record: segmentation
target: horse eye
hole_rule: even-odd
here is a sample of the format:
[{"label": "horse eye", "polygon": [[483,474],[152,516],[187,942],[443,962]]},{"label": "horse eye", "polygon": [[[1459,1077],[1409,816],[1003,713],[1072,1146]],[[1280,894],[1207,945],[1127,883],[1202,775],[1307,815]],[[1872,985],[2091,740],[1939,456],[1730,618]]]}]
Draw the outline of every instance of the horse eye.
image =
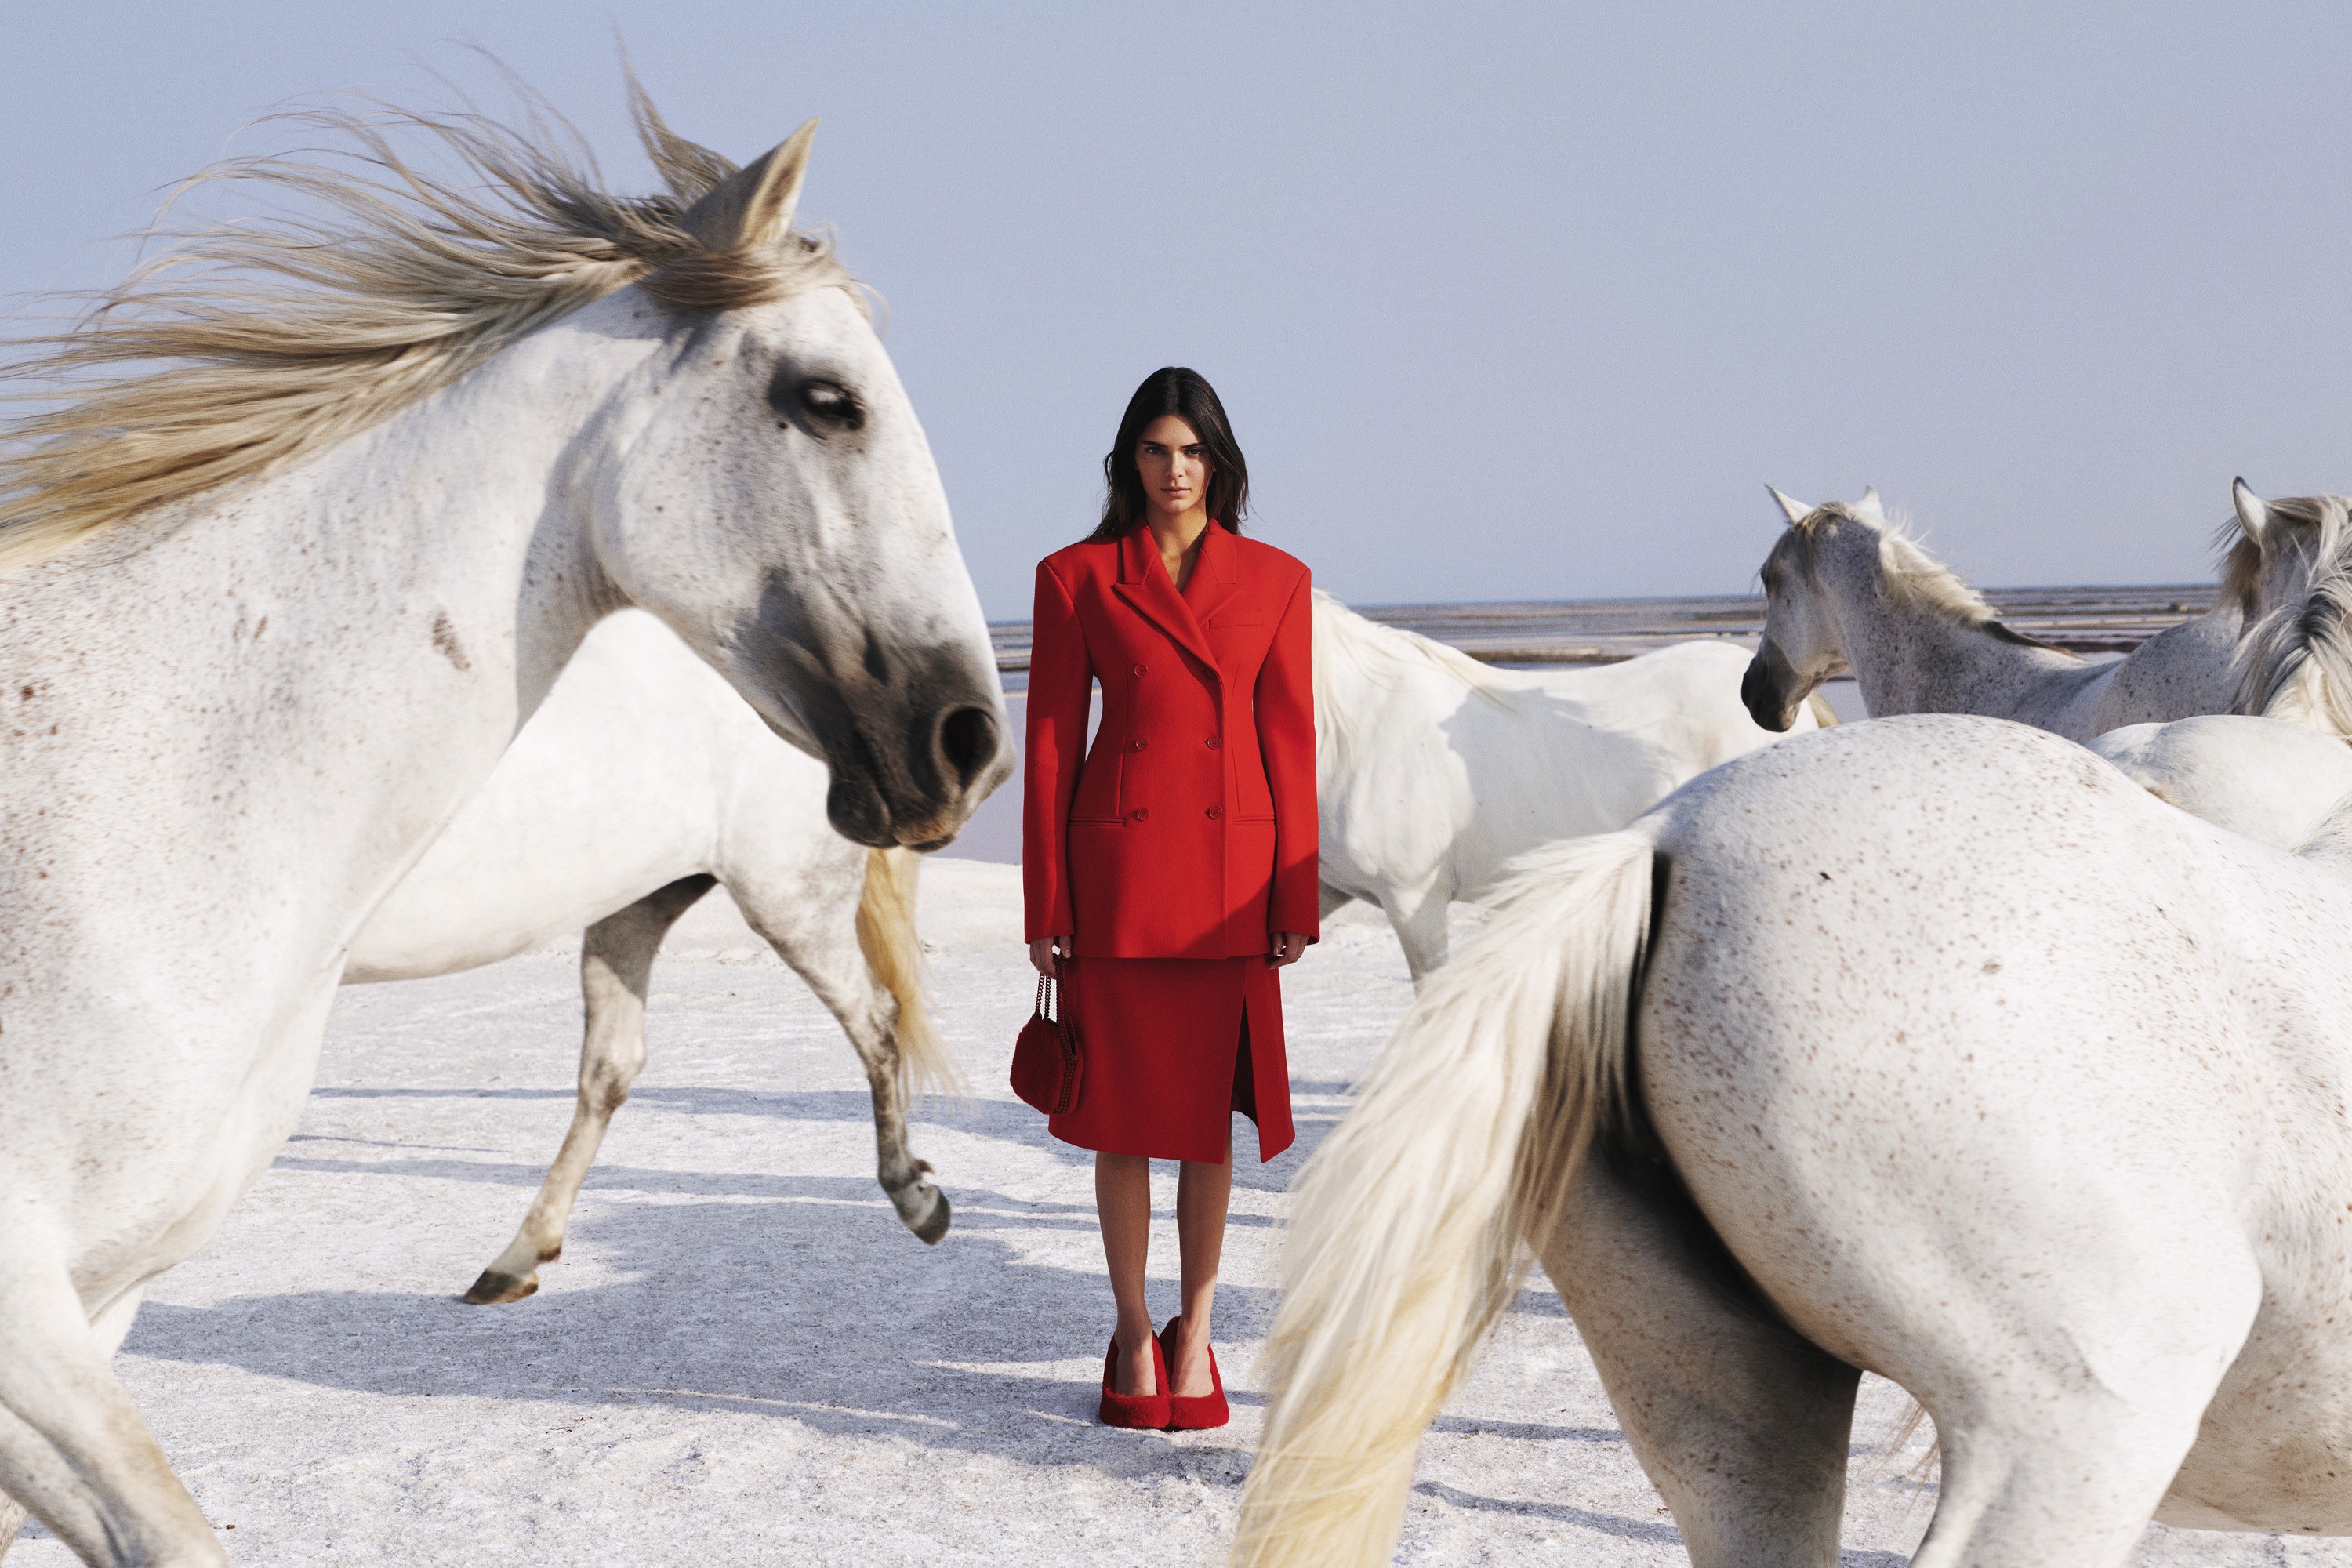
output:
[{"label": "horse eye", "polygon": [[[862,429],[866,417],[865,405],[853,391],[836,383],[820,380],[802,381],[789,389],[789,400],[806,421],[813,433],[822,437],[833,430],[854,431]],[[791,413],[782,386],[772,390],[771,398],[781,413]]]}]

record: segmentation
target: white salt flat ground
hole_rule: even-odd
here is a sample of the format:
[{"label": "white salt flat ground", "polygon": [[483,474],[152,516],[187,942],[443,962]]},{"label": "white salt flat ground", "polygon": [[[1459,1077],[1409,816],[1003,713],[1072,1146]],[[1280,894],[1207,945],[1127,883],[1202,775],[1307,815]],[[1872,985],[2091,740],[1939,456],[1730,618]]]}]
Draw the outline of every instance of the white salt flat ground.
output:
[{"label": "white salt flat ground", "polygon": [[[473,1309],[455,1298],[509,1237],[558,1141],[571,1107],[579,1012],[571,955],[538,954],[464,976],[345,991],[330,1029],[320,1087],[301,1131],[208,1250],[153,1289],[120,1364],[175,1463],[239,1563],[856,1564],[1211,1564],[1220,1560],[1262,1412],[1250,1371],[1265,1322],[1283,1190],[1408,1001],[1403,963],[1383,925],[1346,910],[1286,986],[1302,1147],[1263,1167],[1244,1150],[1217,1331],[1237,1419],[1224,1431],[1181,1436],[1110,1432],[1091,1420],[1110,1310],[1098,1273],[1087,1156],[1055,1144],[1000,1084],[1011,1038],[1028,1005],[1013,867],[935,859],[925,869],[924,922],[943,1024],[980,1095],[970,1109],[937,1108],[918,1137],[956,1204],[953,1233],[928,1249],[899,1227],[874,1184],[864,1089],[839,1031],[718,897],[688,920],[656,974],[651,1064],[583,1197],[566,1257],[527,1303]],[[1399,1561],[1409,1563],[1683,1564],[1677,1536],[1625,1447],[1572,1328],[1549,1292],[1530,1290],[1426,1446]],[[1902,1404],[1874,1382],[1858,1424],[1845,1563],[1898,1564],[1924,1529],[1932,1498],[1897,1481],[1883,1449]],[[2352,1544],[2150,1531],[2143,1563],[2352,1563]],[[1172,1182],[1162,1182],[1157,1304],[1172,1310]],[[8,1568],[58,1568],[69,1556],[36,1527]]]}]

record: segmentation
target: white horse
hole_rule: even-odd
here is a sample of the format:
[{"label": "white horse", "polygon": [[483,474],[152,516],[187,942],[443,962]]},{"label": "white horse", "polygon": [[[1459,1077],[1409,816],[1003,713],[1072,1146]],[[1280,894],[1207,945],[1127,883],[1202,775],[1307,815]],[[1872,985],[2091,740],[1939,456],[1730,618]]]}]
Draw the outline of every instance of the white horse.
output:
[{"label": "white horse", "polygon": [[404,121],[467,166],[440,182],[385,141],[392,114],[312,116],[312,131],[345,134],[373,177],[299,161],[245,164],[310,218],[216,228],[184,241],[173,270],[144,272],[31,366],[69,376],[65,401],[18,424],[0,476],[0,666],[9,741],[0,758],[0,1068],[9,1121],[0,1150],[0,1484],[90,1563],[220,1564],[223,1552],[109,1365],[147,1281],[205,1244],[301,1115],[344,957],[370,914],[478,786],[595,621],[632,604],[658,615],[779,732],[827,761],[834,827],[874,847],[943,843],[1012,764],[985,628],[919,425],[837,261],[790,224],[814,124],[743,170],[668,132],[640,98],[639,124],[670,195],[629,200],[602,191],[564,155],[476,119]]},{"label": "white horse", "polygon": [[[1448,903],[1485,898],[1509,858],[1547,840],[1619,828],[1696,774],[1777,739],[1750,720],[1737,695],[1748,652],[1727,642],[1686,642],[1617,664],[1530,674],[1495,670],[1435,640],[1370,621],[1318,590],[1314,599],[1313,647],[1322,914],[1358,898],[1380,905],[1397,934],[1416,983],[1446,961]],[[1819,700],[1791,721],[1800,730],[1835,721]]]},{"label": "white horse", "polygon": [[2242,639],[2239,714],[2129,726],[2094,738],[2091,748],[2160,798],[2226,828],[2278,847],[2296,848],[2314,837],[2352,791],[2352,501],[2339,496],[2298,497],[2263,504],[2239,486],[2241,517],[2252,512],[2263,538],[2299,537],[2298,557],[2317,562],[2298,598],[2267,606]]},{"label": "white horse", "polygon": [[1516,1254],[1530,1242],[1576,1321],[1635,1452],[1673,1512],[1695,1563],[1835,1563],[1855,1384],[1865,1369],[1906,1388],[1935,1419],[1944,1468],[1918,1565],[2125,1563],[2147,1523],[2297,1533],[2352,1533],[2352,812],[2297,858],[2168,809],[2073,743],[1994,719],[1927,714],[1844,727],[1758,752],[1703,776],[1624,832],[1549,847],[1528,858],[1481,938],[1432,981],[1295,1188],[1265,1440],[1246,1489],[1235,1561],[1257,1568],[1387,1563],[1423,1428],[1473,1363],[1480,1336],[1517,1291]]},{"label": "white horse", "polygon": [[951,1207],[908,1148],[908,1096],[916,1079],[951,1083],[954,1072],[931,1027],[921,989],[912,907],[917,859],[908,849],[866,849],[834,833],[825,821],[826,768],[778,739],[723,679],[653,616],[631,609],[597,624],[478,794],[369,918],[353,941],[341,975],[345,984],[412,979],[488,964],[585,927],[581,968],[585,1022],[574,1117],[543,1185],[512,1241],[465,1296],[477,1304],[518,1300],[537,1290],[537,1267],[560,1256],[570,1211],[614,1113],[645,1064],[645,1006],[651,967],[668,928],[715,885],[723,885],[745,917],[840,1022],[867,1074],[876,1120],[879,1180],[902,1221],[927,1243],[947,1234]]},{"label": "white horse", "polygon": [[1930,711],[1973,713],[2013,719],[2081,741],[2125,725],[2233,711],[2238,700],[2237,647],[2243,626],[2263,608],[2293,597],[2314,563],[2311,534],[2291,502],[2266,508],[2240,480],[2232,489],[2242,537],[2227,557],[2222,590],[2214,609],[2147,640],[2123,660],[2094,665],[2008,628],[1987,603],[1887,519],[1874,488],[1858,503],[1808,508],[1774,490],[1789,526],[1760,569],[1768,601],[1765,633],[1741,687],[1749,711],[1765,728],[1784,728],[1799,701],[1827,679],[1850,669],[1873,716]]}]

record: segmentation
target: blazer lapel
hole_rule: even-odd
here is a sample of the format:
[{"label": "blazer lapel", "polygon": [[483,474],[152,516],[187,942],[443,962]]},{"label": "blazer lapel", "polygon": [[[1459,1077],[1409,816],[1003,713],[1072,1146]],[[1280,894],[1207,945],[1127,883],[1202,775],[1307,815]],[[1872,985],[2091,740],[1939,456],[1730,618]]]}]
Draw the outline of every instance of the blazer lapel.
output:
[{"label": "blazer lapel", "polygon": [[1114,588],[1120,597],[1214,671],[1218,663],[1192,612],[1175,589],[1160,560],[1148,528],[1139,528],[1120,541],[1120,575]]},{"label": "blazer lapel", "polygon": [[1212,617],[1239,589],[1241,551],[1234,537],[1221,526],[1213,523],[1203,534],[1192,581],[1182,595],[1197,624],[1204,627]]}]

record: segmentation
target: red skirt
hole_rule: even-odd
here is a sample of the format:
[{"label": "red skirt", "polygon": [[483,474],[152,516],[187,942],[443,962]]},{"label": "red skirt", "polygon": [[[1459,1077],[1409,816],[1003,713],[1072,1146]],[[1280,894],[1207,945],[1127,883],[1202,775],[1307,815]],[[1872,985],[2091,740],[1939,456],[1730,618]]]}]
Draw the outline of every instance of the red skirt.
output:
[{"label": "red skirt", "polygon": [[1247,1115],[1255,1126],[1261,1162],[1270,1160],[1294,1142],[1278,973],[1262,955],[1215,960],[1079,957],[1065,960],[1063,994],[1085,1060],[1079,1105],[1050,1119],[1049,1131],[1059,1140],[1086,1149],[1154,1158],[1221,1163],[1228,1153],[1233,1112]]}]

